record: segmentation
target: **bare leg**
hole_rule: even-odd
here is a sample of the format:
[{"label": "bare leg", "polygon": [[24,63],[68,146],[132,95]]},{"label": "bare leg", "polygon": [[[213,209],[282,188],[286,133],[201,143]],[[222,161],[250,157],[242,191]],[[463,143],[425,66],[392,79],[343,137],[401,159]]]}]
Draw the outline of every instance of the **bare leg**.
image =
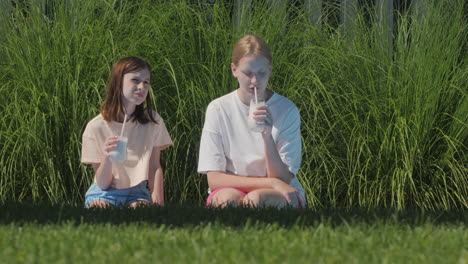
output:
[{"label": "bare leg", "polygon": [[103,200],[98,200],[100,199],[92,201],[89,205],[88,208],[108,208],[112,206],[111,204]]},{"label": "bare leg", "polygon": [[142,206],[147,206],[150,204],[146,201],[134,201],[136,202],[132,202],[129,206],[130,208],[134,208]]},{"label": "bare leg", "polygon": [[268,207],[284,208],[285,207],[290,206],[286,199],[284,198],[282,194],[274,190],[270,189],[259,189],[248,193],[243,200],[243,204],[247,206],[263,208]]},{"label": "bare leg", "polygon": [[216,193],[212,198],[210,204],[210,206],[219,207],[224,207],[229,206],[236,207],[242,204],[242,200],[244,195],[241,191],[231,188],[225,188]]}]

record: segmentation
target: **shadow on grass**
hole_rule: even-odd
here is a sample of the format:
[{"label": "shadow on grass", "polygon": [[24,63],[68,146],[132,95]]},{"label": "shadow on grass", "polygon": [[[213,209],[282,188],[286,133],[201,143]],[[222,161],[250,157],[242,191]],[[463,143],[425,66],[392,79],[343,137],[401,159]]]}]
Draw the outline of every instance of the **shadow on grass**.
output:
[{"label": "shadow on grass", "polygon": [[370,210],[357,208],[349,209],[342,208],[312,209],[299,210],[293,209],[280,209],[225,208],[225,209],[208,208],[192,205],[171,205],[164,207],[151,206],[132,209],[128,208],[86,209],[77,206],[16,203],[0,204],[0,224],[25,224],[29,223],[42,224],[59,224],[71,222],[78,224],[116,224],[143,223],[176,227],[200,225],[215,223],[233,227],[242,227],[249,223],[270,224],[276,224],[283,227],[304,226],[317,226],[321,224],[326,224],[331,226],[380,223],[389,224],[403,224],[413,226],[428,224],[436,225],[449,224],[459,224],[466,225],[468,221],[468,211],[463,209],[447,211],[426,211],[419,209],[415,209],[399,211],[394,209],[374,209]]}]

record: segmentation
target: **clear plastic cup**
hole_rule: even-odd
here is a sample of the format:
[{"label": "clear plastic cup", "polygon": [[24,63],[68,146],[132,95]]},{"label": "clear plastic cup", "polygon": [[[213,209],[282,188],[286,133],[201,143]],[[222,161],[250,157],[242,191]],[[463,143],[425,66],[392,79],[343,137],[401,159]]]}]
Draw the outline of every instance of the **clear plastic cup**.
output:
[{"label": "clear plastic cup", "polygon": [[125,161],[127,157],[127,146],[128,138],[124,136],[119,136],[118,139],[117,147],[110,152],[110,160],[114,162],[121,163]]},{"label": "clear plastic cup", "polygon": [[257,122],[254,118],[254,113],[257,109],[257,107],[264,105],[265,105],[265,100],[260,98],[259,97],[256,103],[255,98],[252,98],[250,102],[249,114],[248,119],[248,126],[251,131],[256,132],[262,132],[264,129],[264,125],[262,124],[257,124]]}]

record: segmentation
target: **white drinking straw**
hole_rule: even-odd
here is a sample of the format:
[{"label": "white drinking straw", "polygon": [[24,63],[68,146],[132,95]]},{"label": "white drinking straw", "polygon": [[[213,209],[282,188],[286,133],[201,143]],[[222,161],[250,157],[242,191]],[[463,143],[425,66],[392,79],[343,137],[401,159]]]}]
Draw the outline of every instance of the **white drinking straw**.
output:
[{"label": "white drinking straw", "polygon": [[258,104],[257,89],[257,87],[254,87],[255,101],[256,104]]},{"label": "white drinking straw", "polygon": [[124,132],[125,124],[126,124],[127,114],[125,114],[124,119],[124,121],[122,127],[120,136],[122,137]]}]

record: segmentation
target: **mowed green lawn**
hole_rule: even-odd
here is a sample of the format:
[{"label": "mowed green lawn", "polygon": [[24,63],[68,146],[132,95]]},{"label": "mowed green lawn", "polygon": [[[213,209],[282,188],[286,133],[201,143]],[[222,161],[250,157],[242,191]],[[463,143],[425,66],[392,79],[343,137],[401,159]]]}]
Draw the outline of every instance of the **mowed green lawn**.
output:
[{"label": "mowed green lawn", "polygon": [[468,263],[468,239],[466,211],[438,212],[376,210],[372,211],[335,209],[319,210],[307,209],[303,211],[290,210],[214,209],[204,209],[199,207],[177,206],[130,209],[92,210],[69,207],[27,206],[0,206],[0,263],[458,263]]}]

